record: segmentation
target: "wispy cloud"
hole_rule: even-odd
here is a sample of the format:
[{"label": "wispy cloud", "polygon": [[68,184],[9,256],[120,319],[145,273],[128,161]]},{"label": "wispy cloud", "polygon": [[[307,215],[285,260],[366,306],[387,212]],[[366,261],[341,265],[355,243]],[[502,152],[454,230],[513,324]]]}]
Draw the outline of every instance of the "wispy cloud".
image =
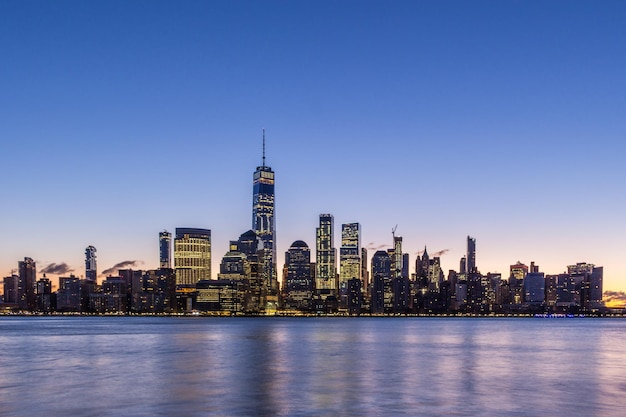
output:
[{"label": "wispy cloud", "polygon": [[126,260],[128,261],[123,261],[118,263],[111,267],[102,271],[100,275],[107,276],[115,272],[120,269],[125,269],[137,266],[142,264],[145,262],[138,260]]},{"label": "wispy cloud", "polygon": [[617,305],[626,306],[626,292],[620,291],[605,291],[603,294],[603,299],[607,305]]},{"label": "wispy cloud", "polygon": [[73,269],[63,262],[63,263],[56,264],[58,263],[51,263],[40,270],[39,272],[43,274],[61,275],[66,274],[73,271]]}]

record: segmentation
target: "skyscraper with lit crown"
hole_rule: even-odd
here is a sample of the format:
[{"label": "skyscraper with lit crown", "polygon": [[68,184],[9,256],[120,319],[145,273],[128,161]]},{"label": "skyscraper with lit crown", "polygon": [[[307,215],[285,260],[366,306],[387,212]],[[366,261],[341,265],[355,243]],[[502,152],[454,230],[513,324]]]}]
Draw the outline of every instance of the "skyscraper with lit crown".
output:
[{"label": "skyscraper with lit crown", "polygon": [[256,168],[253,177],[253,194],[252,229],[256,234],[259,240],[262,255],[260,260],[261,266],[260,271],[265,288],[266,294],[266,309],[276,309],[278,291],[276,263],[277,255],[275,243],[275,196],[274,192],[275,176],[274,172],[270,167],[265,164],[265,130],[263,130],[263,143],[262,164]]},{"label": "skyscraper with lit crown", "polygon": [[160,268],[171,268],[171,233],[165,230],[159,233],[159,262]]}]

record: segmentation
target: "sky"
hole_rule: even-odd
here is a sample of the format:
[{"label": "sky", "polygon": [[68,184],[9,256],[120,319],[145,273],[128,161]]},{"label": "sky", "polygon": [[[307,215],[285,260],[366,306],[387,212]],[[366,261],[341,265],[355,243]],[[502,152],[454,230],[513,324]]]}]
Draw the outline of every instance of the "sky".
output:
[{"label": "sky", "polygon": [[279,267],[291,242],[302,239],[313,249],[320,213],[334,214],[336,247],[340,246],[341,223],[361,222],[363,247],[390,248],[394,226],[414,269],[415,255],[426,246],[430,253],[441,251],[442,268],[458,270],[468,234],[476,239],[478,270],[508,274],[510,264],[535,262],[542,272],[555,274],[580,261],[604,267],[604,290],[626,291],[626,220],[626,168],[623,162],[626,133],[626,4],[621,1],[237,1],[0,1],[0,228],[0,274],[7,277],[24,257],[32,257],[40,270],[55,263],[57,273],[84,275],[84,249],[90,244],[97,248],[99,272],[126,261],[136,269],[158,268],[158,232],[179,227],[211,228],[214,279],[229,243],[252,226],[252,173],[261,162],[262,128],[266,129],[266,162],[276,173],[276,233]]}]

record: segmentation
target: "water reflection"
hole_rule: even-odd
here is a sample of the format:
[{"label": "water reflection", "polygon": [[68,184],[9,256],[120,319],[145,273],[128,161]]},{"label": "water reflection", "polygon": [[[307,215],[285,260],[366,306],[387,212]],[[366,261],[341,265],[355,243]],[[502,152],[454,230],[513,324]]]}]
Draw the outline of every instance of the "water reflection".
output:
[{"label": "water reflection", "polygon": [[626,343],[626,320],[430,319],[324,319],[81,318],[1,318],[0,329],[0,416],[44,415],[49,416],[303,416],[422,415],[493,416],[577,415],[620,416],[626,403],[626,364],[623,360]]}]

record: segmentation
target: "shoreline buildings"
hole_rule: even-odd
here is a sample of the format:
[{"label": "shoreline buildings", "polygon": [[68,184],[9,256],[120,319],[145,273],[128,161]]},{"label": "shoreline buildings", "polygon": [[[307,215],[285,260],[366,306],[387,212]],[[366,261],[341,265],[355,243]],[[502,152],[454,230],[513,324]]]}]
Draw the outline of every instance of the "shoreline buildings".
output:
[{"label": "shoreline buildings", "polygon": [[59,289],[53,293],[51,282],[45,275],[37,281],[35,260],[28,257],[18,263],[18,273],[4,278],[2,309],[10,311],[104,313],[167,313],[203,311],[225,314],[269,315],[282,311],[309,314],[413,314],[468,313],[474,314],[563,312],[568,313],[603,311],[602,296],[603,268],[583,262],[567,266],[567,272],[555,275],[545,274],[533,262],[529,267],[519,262],[511,266],[507,278],[497,273],[481,273],[477,264],[476,239],[467,235],[467,254],[460,259],[458,271],[449,270],[446,278],[441,263],[440,252],[430,255],[426,249],[416,257],[414,273],[409,272],[409,254],[402,252],[403,239],[393,227],[391,247],[373,253],[368,266],[367,251],[361,244],[363,230],[359,222],[342,223],[339,258],[334,243],[334,216],[329,213],[319,214],[319,225],[315,230],[315,255],[304,240],[295,240],[286,252],[281,290],[278,280],[275,205],[275,173],[265,162],[265,134],[263,130],[262,162],[253,173],[251,228],[229,244],[216,279],[212,277],[211,261],[212,257],[211,230],[198,228],[176,228],[173,247],[173,270],[172,261],[171,232],[159,232],[159,269],[145,271],[121,269],[98,284],[97,278],[96,247],[88,246],[85,250],[85,277],[59,277]]}]

